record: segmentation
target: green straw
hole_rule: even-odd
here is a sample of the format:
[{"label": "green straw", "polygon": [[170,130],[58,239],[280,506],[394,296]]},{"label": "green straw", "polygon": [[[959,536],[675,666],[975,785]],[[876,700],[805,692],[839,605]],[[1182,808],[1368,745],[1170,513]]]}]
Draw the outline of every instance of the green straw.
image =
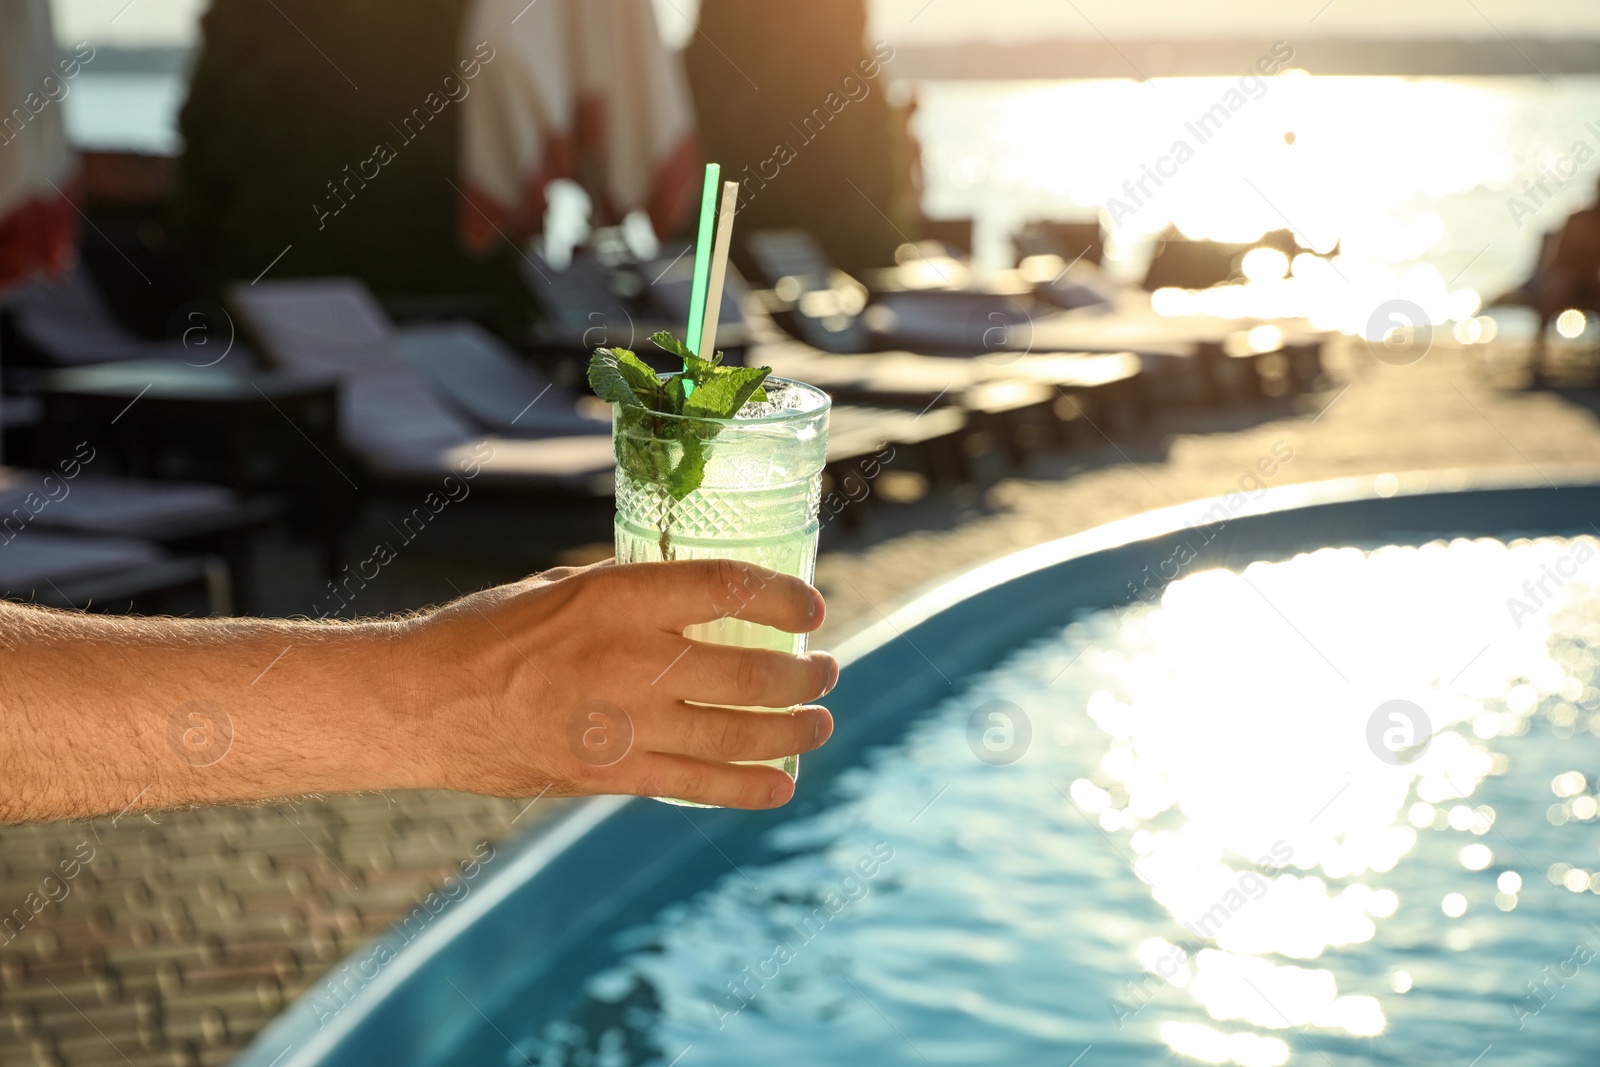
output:
[{"label": "green straw", "polygon": [[710,277],[717,198],[720,186],[720,164],[711,163],[706,166],[705,180],[697,240],[688,327],[685,341],[690,350],[698,356],[705,357],[700,348],[706,313],[707,293]]}]

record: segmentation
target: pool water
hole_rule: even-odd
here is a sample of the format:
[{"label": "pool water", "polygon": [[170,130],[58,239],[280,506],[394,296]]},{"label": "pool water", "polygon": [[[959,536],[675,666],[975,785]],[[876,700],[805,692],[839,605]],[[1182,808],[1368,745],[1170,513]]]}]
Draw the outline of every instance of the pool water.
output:
[{"label": "pool water", "polygon": [[859,1064],[1240,1064],[1592,1064],[1600,1034],[1600,798],[1600,541],[1581,538],[1318,550],[1286,561],[1184,574],[1144,602],[1085,615],[1017,650],[988,673],[952,681],[949,698],[837,781],[823,809],[771,830],[759,855],[707,853],[726,872],[709,887],[613,934],[610,955],[568,982],[565,1003],[543,991],[513,997],[461,1051],[456,1063],[576,1067]]}]

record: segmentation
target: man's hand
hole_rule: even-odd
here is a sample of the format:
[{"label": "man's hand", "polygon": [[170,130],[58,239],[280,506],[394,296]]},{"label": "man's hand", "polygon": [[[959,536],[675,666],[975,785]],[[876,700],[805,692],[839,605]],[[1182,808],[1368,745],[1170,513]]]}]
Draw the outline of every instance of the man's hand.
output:
[{"label": "man's hand", "polygon": [[777,758],[817,748],[833,730],[828,711],[804,705],[832,688],[838,667],[826,653],[801,656],[703,643],[683,636],[688,627],[729,616],[797,634],[822,623],[822,598],[805,583],[739,563],[708,561],[563,569],[471,596],[415,617],[332,624],[290,620],[180,620],[93,616],[0,604],[0,823],[106,815],[184,805],[263,801],[303,794],[413,788],[446,788],[514,796],[637,793],[748,808],[776,807],[791,798],[794,784],[778,769],[734,762]]},{"label": "man's hand", "polygon": [[[458,600],[423,620],[415,636],[421,664],[435,664],[434,698],[438,786],[468,791],[516,796],[616,793],[662,796],[732,807],[767,808],[789,801],[795,783],[776,767],[739,765],[736,761],[768,760],[813,750],[830,737],[833,719],[823,707],[804,706],[832,689],[838,666],[825,652],[799,656],[706,643],[684,637],[685,628],[729,616],[793,633],[811,632],[824,621],[821,595],[799,580],[733,561],[688,561],[558,570]],[[737,708],[788,709],[768,713]]]}]

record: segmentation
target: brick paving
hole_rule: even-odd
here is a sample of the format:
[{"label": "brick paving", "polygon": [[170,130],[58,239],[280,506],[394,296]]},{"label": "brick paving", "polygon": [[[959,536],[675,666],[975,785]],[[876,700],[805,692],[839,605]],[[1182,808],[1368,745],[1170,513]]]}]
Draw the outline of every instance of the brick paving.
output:
[{"label": "brick paving", "polygon": [[[57,1067],[224,1064],[286,1004],[370,938],[415,908],[458,864],[559,810],[559,801],[502,800],[436,793],[312,799],[257,808],[208,810],[0,830],[0,1064]],[[1458,467],[1548,470],[1600,460],[1600,391],[1579,388],[1553,392],[1520,392],[1513,372],[1485,370],[1481,350],[1437,346],[1422,362],[1404,369],[1379,364],[1360,343],[1329,346],[1330,387],[1316,394],[1250,410],[1167,412],[1138,434],[1063,455],[1037,457],[1027,471],[965,496],[942,492],[916,503],[874,507],[860,532],[828,531],[817,579],[830,601],[830,619],[816,642],[823,648],[937,576],[961,570],[1011,551],[1150,509],[1226,493],[1280,441],[1295,451],[1270,484]],[[430,589],[426,576],[402,588]]]}]

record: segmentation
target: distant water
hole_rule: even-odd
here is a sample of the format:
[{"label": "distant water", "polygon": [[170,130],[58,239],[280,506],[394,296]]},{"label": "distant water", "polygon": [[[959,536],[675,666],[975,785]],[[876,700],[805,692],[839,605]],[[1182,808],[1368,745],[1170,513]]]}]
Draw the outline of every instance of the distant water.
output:
[{"label": "distant water", "polygon": [[176,153],[182,149],[176,121],[188,89],[183,75],[161,73],[97,72],[87,69],[71,83],[71,92],[64,102],[65,118],[71,142],[83,147],[99,149],[119,149],[161,154]]},{"label": "distant water", "polygon": [[1189,574],[1132,607],[1088,614],[956,686],[951,697],[841,779],[825,809],[772,830],[767,861],[705,857],[726,874],[712,887],[613,937],[621,960],[573,976],[571,1001],[516,994],[451,1062],[461,1067],[870,1064],[885,1067],[971,1064],[1128,1065],[1194,1061],[1248,1067],[1512,1063],[1534,1067],[1593,1064],[1600,1023],[1600,866],[1595,850],[1600,758],[1600,541],[1588,538],[1508,543],[1485,539],[1407,547],[1325,549],[1282,562]]},{"label": "distant water", "polygon": [[[916,130],[924,146],[929,214],[978,218],[979,260],[990,266],[1009,265],[1008,233],[1028,217],[1090,218],[1118,197],[1114,244],[1126,255],[1112,269],[1137,275],[1149,235],[1174,222],[1190,235],[1242,240],[1286,225],[1312,244],[1342,242],[1344,275],[1352,290],[1335,310],[1359,309],[1387,295],[1406,295],[1448,318],[1449,293],[1467,289],[1489,296],[1520,281],[1532,265],[1540,234],[1590,197],[1600,173],[1600,77],[1460,78],[1312,77],[1286,73],[1256,85],[1229,78],[1076,81],[1051,83],[930,83],[922,86]],[[86,72],[77,81],[66,108],[70,131],[82,145],[172,152],[180,148],[175,120],[186,90],[181,75]],[[1570,181],[1550,185],[1541,205],[1520,190],[1546,167],[1565,172],[1571,165]],[[1214,105],[1240,104],[1203,143],[1194,124]],[[1532,212],[1518,224],[1507,201],[1516,193]],[[1164,162],[1181,140],[1194,151],[1183,163]],[[1146,174],[1160,169],[1174,172],[1159,189]],[[1123,185],[1146,178],[1144,193]]]},{"label": "distant water", "polygon": [[[1592,197],[1600,171],[1600,77],[1484,78],[1316,77],[1287,73],[1254,85],[1223,78],[927,85],[916,127],[924,146],[929,214],[977,217],[981,259],[1000,265],[1009,254],[1005,236],[1028,216],[1091,218],[1115,196],[1130,209],[1113,224],[1136,272],[1144,236],[1175,222],[1189,236],[1247,240],[1269,229],[1293,228],[1310,244],[1342,242],[1344,274],[1360,305],[1385,291],[1446,310],[1442,294],[1467,287],[1490,296],[1521,281],[1534,263],[1540,234]],[[1565,185],[1551,183],[1546,202],[1518,224],[1507,202],[1527,181],[1542,178],[1541,166],[1572,173]],[[1239,105],[1206,141],[1196,136],[1197,119],[1218,103]],[[1146,167],[1173,172],[1160,188],[1147,178],[1147,196],[1123,188],[1146,175]],[[1187,142],[1193,157],[1178,165],[1174,146]]]}]

